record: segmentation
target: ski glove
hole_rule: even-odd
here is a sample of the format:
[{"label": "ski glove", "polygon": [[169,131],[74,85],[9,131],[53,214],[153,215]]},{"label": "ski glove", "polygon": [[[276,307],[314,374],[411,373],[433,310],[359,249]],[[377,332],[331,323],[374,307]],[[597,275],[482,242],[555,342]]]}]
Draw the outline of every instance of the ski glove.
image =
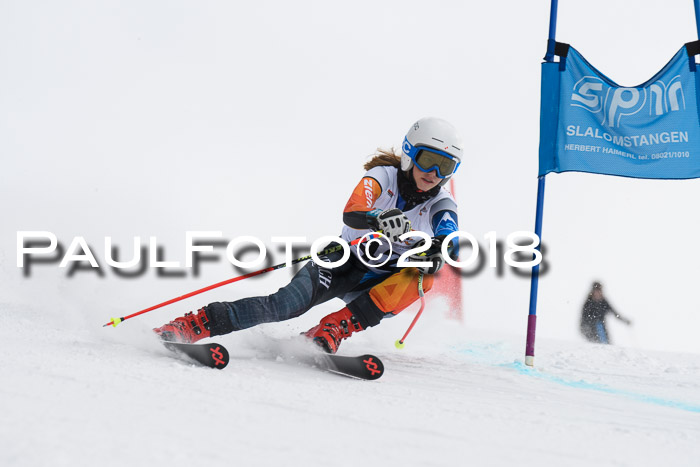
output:
[{"label": "ski glove", "polygon": [[370,227],[376,231],[381,231],[392,242],[398,242],[400,236],[411,230],[411,223],[405,215],[400,209],[395,208],[385,211],[374,210],[367,213],[367,221]]},{"label": "ski glove", "polygon": [[[429,248],[425,251],[417,254],[410,255],[408,258],[409,261],[421,262],[425,263],[425,266],[417,266],[416,268],[424,274],[434,274],[438,272],[445,263],[441,250],[443,241],[446,236],[442,236],[434,237]],[[420,240],[414,247],[419,247],[425,244],[424,240]]]}]

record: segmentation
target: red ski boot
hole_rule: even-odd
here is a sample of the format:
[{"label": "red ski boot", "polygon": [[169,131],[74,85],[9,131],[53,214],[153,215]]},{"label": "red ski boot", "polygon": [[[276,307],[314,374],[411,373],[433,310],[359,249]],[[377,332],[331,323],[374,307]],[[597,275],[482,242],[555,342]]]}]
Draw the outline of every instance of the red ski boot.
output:
[{"label": "red ski boot", "polygon": [[323,318],[318,325],[303,334],[311,339],[325,351],[332,354],[336,353],[341,341],[349,337],[355,332],[364,330],[357,319],[347,307],[342,309]]},{"label": "red ski boot", "polygon": [[207,316],[204,308],[198,310],[196,315],[192,312],[188,312],[182,317],[178,318],[171,322],[153,330],[162,340],[173,342],[192,343],[210,336],[210,321]]}]

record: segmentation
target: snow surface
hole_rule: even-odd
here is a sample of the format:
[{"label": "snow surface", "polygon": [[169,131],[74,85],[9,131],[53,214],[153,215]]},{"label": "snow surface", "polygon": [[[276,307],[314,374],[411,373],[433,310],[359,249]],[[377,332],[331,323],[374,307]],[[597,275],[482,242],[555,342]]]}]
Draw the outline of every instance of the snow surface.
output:
[{"label": "snow surface", "polygon": [[275,324],[215,339],[231,351],[232,362],[222,371],[196,367],[166,352],[141,325],[124,323],[122,331],[87,329],[45,318],[45,313],[3,306],[0,316],[4,352],[2,370],[4,384],[0,387],[3,421],[0,427],[0,465],[25,466],[48,465],[307,465],[314,462],[341,466],[552,465],[697,466],[700,455],[700,363],[696,355],[647,351],[543,339],[538,344],[538,368],[525,368],[520,357],[522,339],[470,329],[444,320],[438,313],[426,316],[399,352],[390,343],[401,334],[412,316],[399,316],[342,344],[344,354],[372,352],[382,356],[387,373],[375,382],[358,381],[298,365],[284,355],[285,348],[295,350],[282,339],[304,329],[290,324]]},{"label": "snow surface", "polygon": [[[196,297],[109,329],[104,322],[236,275],[217,246],[218,261],[203,263],[199,275],[184,267],[168,268],[181,276],[163,278],[152,268],[132,279],[119,276],[105,264],[105,237],[111,237],[125,259],[133,253],[133,237],[156,237],[167,261],[185,262],[185,231],[222,231],[226,241],[244,234],[261,238],[269,247],[272,265],[285,259],[272,236],[306,236],[309,241],[340,232],[340,210],[363,172],[360,166],[377,147],[398,147],[408,127],[421,116],[436,115],[453,122],[466,137],[469,155],[455,178],[461,228],[481,239],[492,230],[499,238],[534,227],[539,113],[539,65],[545,49],[550,2],[355,1],[350,4],[312,0],[245,2],[208,1],[34,2],[0,1],[0,340],[5,358],[0,359],[0,465],[306,465],[310,462],[334,465],[700,465],[700,315],[697,292],[700,226],[696,211],[700,181],[644,181],[580,174],[548,175],[543,234],[548,268],[540,283],[536,369],[522,367],[530,280],[506,270],[484,269],[463,279],[464,322],[445,321],[446,307],[433,301],[401,352],[392,347],[414,316],[411,310],[343,344],[342,353],[376,352],[386,362],[387,374],[376,382],[359,382],[297,366],[276,355],[281,341],[307,329],[340,304],[334,300],[297,319],[220,338],[235,358],[224,372],[194,367],[170,355],[149,337],[149,329],[206,303],[272,292],[290,280],[292,270],[278,271]],[[559,3],[558,40],[572,43],[590,62],[615,81],[631,85],[646,81],[697,33],[690,0],[654,1],[591,0]],[[102,267],[71,272],[56,262],[17,268],[17,232],[21,229],[54,232],[65,249],[76,236],[84,237]],[[635,326],[609,323],[615,347],[585,344],[578,333],[578,317],[591,281],[603,281],[609,299]]]}]

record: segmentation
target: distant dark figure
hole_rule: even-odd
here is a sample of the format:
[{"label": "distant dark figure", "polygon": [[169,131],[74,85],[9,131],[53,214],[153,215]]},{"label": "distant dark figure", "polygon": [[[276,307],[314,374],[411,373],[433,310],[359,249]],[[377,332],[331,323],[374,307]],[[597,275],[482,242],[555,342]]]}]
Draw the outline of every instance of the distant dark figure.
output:
[{"label": "distant dark figure", "polygon": [[621,315],[613,309],[603,295],[602,290],[602,285],[598,282],[594,282],[591,290],[583,307],[581,318],[580,327],[581,332],[587,340],[598,343],[611,344],[608,332],[605,323],[605,318],[608,313],[612,313],[617,318],[629,326],[632,322]]}]

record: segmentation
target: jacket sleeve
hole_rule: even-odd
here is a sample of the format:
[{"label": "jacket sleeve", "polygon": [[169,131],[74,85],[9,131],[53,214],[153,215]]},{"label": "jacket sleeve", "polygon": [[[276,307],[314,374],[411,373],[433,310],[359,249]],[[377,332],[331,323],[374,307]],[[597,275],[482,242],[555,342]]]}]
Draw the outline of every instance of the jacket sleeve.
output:
[{"label": "jacket sleeve", "polygon": [[[446,236],[454,232],[458,231],[458,217],[456,212],[457,206],[455,202],[451,199],[446,198],[437,202],[431,209],[431,224],[434,237]],[[454,238],[448,247],[448,251],[450,256],[453,260],[457,260],[459,252],[459,247],[458,238]]]},{"label": "jacket sleeve", "polygon": [[610,313],[612,313],[615,318],[616,318],[623,322],[630,325],[631,321],[629,319],[623,316],[615,309],[605,300],[605,302]]},{"label": "jacket sleeve", "polygon": [[355,188],[345,207],[343,214],[343,222],[348,226],[355,229],[370,229],[367,219],[367,213],[373,210],[373,207],[376,201],[382,193],[382,188],[379,182],[374,178],[370,176],[364,176]]}]

